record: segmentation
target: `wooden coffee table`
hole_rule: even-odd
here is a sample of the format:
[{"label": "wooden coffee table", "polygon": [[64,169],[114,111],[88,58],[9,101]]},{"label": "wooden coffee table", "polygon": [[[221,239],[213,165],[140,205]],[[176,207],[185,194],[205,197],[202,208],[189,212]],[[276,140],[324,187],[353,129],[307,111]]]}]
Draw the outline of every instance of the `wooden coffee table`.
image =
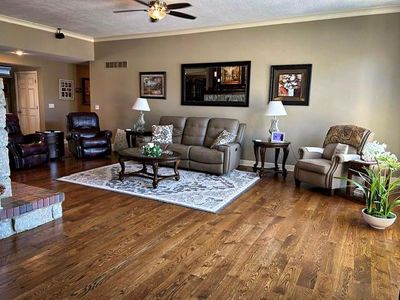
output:
[{"label": "wooden coffee table", "polygon": [[[119,156],[118,160],[121,166],[121,170],[119,173],[119,178],[121,181],[126,177],[131,176],[135,176],[144,178],[148,178],[153,180],[153,188],[157,188],[159,182],[164,179],[173,178],[177,181],[180,179],[178,168],[181,157],[179,153],[171,151],[168,153],[164,153],[159,157],[153,157],[144,155],[139,148],[128,148],[122,150],[118,152]],[[174,175],[162,175],[158,174],[159,163],[174,163]],[[134,172],[129,173],[125,173],[125,161],[133,161],[141,162],[143,166],[141,170]],[[147,168],[147,164],[149,164],[152,166],[153,172],[148,172]]]}]

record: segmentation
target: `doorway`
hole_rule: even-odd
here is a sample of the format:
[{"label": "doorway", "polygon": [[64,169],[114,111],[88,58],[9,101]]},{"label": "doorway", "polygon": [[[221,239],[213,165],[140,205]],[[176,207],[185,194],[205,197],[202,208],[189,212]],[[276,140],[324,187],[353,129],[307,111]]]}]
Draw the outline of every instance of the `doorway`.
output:
[{"label": "doorway", "polygon": [[24,134],[34,133],[36,131],[40,131],[40,116],[39,103],[38,80],[38,76],[36,71],[24,71],[20,72],[15,72],[15,81],[16,103],[16,107],[20,123],[21,129]]}]

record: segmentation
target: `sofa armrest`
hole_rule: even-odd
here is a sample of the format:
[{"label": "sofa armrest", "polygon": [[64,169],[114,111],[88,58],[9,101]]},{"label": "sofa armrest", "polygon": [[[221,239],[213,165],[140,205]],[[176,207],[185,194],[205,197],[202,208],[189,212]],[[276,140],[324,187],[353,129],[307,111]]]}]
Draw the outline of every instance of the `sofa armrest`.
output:
[{"label": "sofa armrest", "polygon": [[66,137],[66,138],[68,141],[73,140],[78,141],[81,135],[81,133],[77,131],[72,131],[68,133]]},{"label": "sofa armrest", "polygon": [[33,134],[28,134],[24,135],[23,142],[23,143],[27,144],[41,142],[45,142],[45,135],[42,133],[31,133]]},{"label": "sofa armrest", "polygon": [[244,123],[240,123],[239,126],[237,133],[237,134],[235,142],[241,144],[242,144],[245,130],[246,128],[246,124]]},{"label": "sofa armrest", "polygon": [[112,132],[109,130],[105,130],[101,131],[97,134],[100,136],[104,136],[108,138],[111,138],[112,136]]},{"label": "sofa armrest", "polygon": [[223,168],[224,174],[228,173],[239,166],[240,162],[241,150],[241,145],[236,142],[217,146],[213,149],[224,152],[224,164]]},{"label": "sofa armrest", "polygon": [[332,161],[336,162],[337,163],[341,163],[348,162],[352,160],[359,160],[361,159],[360,155],[356,154],[337,154],[332,157]]},{"label": "sofa armrest", "polygon": [[310,159],[321,158],[324,149],[319,147],[303,147],[299,148],[299,153],[300,159]]},{"label": "sofa armrest", "polygon": [[240,143],[235,142],[231,142],[233,143],[230,143],[222,145],[215,146],[214,149],[216,149],[216,150],[225,152],[231,149],[234,149],[236,147],[240,147]]}]

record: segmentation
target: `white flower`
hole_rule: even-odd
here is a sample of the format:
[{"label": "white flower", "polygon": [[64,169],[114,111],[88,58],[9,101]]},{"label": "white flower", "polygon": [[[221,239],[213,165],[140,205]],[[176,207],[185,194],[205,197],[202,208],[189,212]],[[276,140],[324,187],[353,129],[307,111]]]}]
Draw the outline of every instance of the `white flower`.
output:
[{"label": "white flower", "polygon": [[378,156],[380,157],[385,156],[389,156],[394,155],[389,152],[386,151],[386,149],[387,145],[382,143],[381,145],[378,141],[374,141],[371,143],[367,143],[362,150],[363,158],[366,161],[375,161]]},{"label": "white flower", "polygon": [[154,147],[154,143],[149,143],[146,145],[150,148],[153,148]]}]

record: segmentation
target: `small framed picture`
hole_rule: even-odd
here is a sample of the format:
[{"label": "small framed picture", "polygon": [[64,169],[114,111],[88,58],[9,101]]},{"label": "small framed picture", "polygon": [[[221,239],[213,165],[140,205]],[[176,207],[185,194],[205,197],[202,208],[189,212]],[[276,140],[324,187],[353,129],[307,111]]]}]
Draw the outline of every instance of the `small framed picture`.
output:
[{"label": "small framed picture", "polygon": [[285,139],[285,134],[284,132],[274,131],[273,133],[272,131],[271,138],[271,142],[276,143],[283,143]]},{"label": "small framed picture", "polygon": [[73,80],[59,79],[59,99],[62,100],[70,100],[68,101],[74,100],[74,92],[73,94],[74,86],[74,82]]},{"label": "small framed picture", "polygon": [[140,78],[140,97],[147,98],[162,99],[166,99],[166,72],[140,72],[139,76]]}]

